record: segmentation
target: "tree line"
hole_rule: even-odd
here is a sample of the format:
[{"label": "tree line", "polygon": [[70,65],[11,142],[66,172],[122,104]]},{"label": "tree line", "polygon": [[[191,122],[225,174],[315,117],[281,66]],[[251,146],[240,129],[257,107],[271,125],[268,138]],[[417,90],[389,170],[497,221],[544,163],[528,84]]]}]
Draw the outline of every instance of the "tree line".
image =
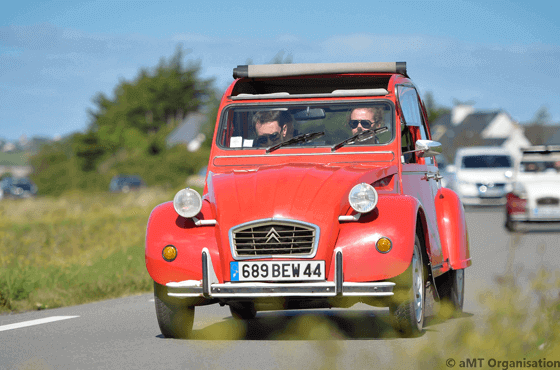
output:
[{"label": "tree line", "polygon": [[112,98],[100,92],[92,100],[95,108],[87,110],[90,122],[86,131],[70,135],[62,140],[46,145],[29,160],[34,169],[32,180],[37,184],[40,194],[56,196],[71,190],[106,191],[112,177],[118,174],[139,174],[148,185],[165,185],[175,187],[183,184],[187,176],[194,173],[207,163],[209,152],[209,143],[196,152],[189,152],[184,145],[168,146],[165,139],[184,119],[190,112],[207,111],[208,121],[202,131],[210,138],[212,134],[219,100],[212,79],[200,78],[200,64],[191,61],[185,62],[185,50],[180,45],[169,59],[162,58],[154,69],[142,68],[132,81],[121,80],[114,89]]}]

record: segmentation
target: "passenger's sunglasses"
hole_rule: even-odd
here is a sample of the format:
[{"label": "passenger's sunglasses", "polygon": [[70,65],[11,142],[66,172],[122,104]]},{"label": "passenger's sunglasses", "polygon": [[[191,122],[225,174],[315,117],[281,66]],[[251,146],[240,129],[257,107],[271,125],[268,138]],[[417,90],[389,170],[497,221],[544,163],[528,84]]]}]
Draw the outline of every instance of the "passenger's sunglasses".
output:
[{"label": "passenger's sunglasses", "polygon": [[255,143],[257,147],[261,147],[268,146],[270,142],[270,144],[275,144],[279,141],[280,137],[280,133],[276,132],[277,133],[261,135],[257,137]]},{"label": "passenger's sunglasses", "polygon": [[353,129],[355,129],[360,123],[362,127],[366,129],[370,128],[373,124],[374,123],[368,120],[350,120],[348,124]]}]

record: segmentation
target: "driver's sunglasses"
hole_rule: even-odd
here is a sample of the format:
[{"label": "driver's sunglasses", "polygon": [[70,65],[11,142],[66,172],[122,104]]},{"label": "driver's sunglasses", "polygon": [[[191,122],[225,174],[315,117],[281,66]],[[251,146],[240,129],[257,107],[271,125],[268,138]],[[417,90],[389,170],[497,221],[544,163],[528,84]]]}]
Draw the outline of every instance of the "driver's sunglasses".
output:
[{"label": "driver's sunglasses", "polygon": [[350,120],[348,124],[353,129],[355,129],[360,123],[362,127],[366,129],[370,128],[373,124],[374,123],[368,120]]},{"label": "driver's sunglasses", "polygon": [[256,146],[259,147],[267,146],[270,144],[275,144],[279,141],[280,137],[280,133],[277,132],[272,134],[267,134],[261,135],[256,138]]}]

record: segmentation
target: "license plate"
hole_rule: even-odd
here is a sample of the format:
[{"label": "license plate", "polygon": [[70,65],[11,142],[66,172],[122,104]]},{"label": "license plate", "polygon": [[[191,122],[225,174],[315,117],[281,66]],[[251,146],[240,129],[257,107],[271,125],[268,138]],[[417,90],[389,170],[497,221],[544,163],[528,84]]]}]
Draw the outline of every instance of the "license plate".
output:
[{"label": "license plate", "polygon": [[504,195],[502,190],[496,189],[489,189],[485,192],[481,192],[480,195],[482,197],[500,197]]},{"label": "license plate", "polygon": [[560,208],[556,207],[541,207],[537,208],[534,208],[533,212],[534,216],[539,217],[560,217]]},{"label": "license plate", "polygon": [[325,280],[325,261],[295,261],[248,261],[244,262],[238,261],[234,262],[230,262],[231,281],[296,281]]}]

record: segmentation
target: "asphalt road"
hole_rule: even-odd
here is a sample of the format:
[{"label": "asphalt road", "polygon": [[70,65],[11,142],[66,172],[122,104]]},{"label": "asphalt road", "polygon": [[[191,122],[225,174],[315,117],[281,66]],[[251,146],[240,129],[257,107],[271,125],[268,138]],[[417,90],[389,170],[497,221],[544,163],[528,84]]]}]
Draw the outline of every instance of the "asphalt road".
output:
[{"label": "asphalt road", "polygon": [[[554,270],[560,265],[560,255],[557,251],[560,228],[540,227],[535,230],[508,235],[503,226],[503,212],[495,209],[467,209],[467,219],[473,264],[466,272],[465,312],[462,317],[444,321],[428,320],[425,333],[417,338],[401,339],[390,329],[388,311],[359,304],[347,310],[330,310],[259,312],[256,320],[246,327],[231,318],[228,308],[215,305],[196,308],[194,338],[186,341],[165,339],[160,334],[155,315],[153,296],[149,294],[72,307],[0,316],[0,369],[306,369],[327,368],[350,369],[377,368],[404,368],[414,363],[414,359],[406,356],[412,348],[431,342],[436,346],[446,339],[446,334],[462,320],[480,320],[489,312],[480,301],[481,296],[496,289],[496,281],[512,273],[524,285],[541,266]],[[433,364],[433,368],[443,368],[445,364]]]}]

